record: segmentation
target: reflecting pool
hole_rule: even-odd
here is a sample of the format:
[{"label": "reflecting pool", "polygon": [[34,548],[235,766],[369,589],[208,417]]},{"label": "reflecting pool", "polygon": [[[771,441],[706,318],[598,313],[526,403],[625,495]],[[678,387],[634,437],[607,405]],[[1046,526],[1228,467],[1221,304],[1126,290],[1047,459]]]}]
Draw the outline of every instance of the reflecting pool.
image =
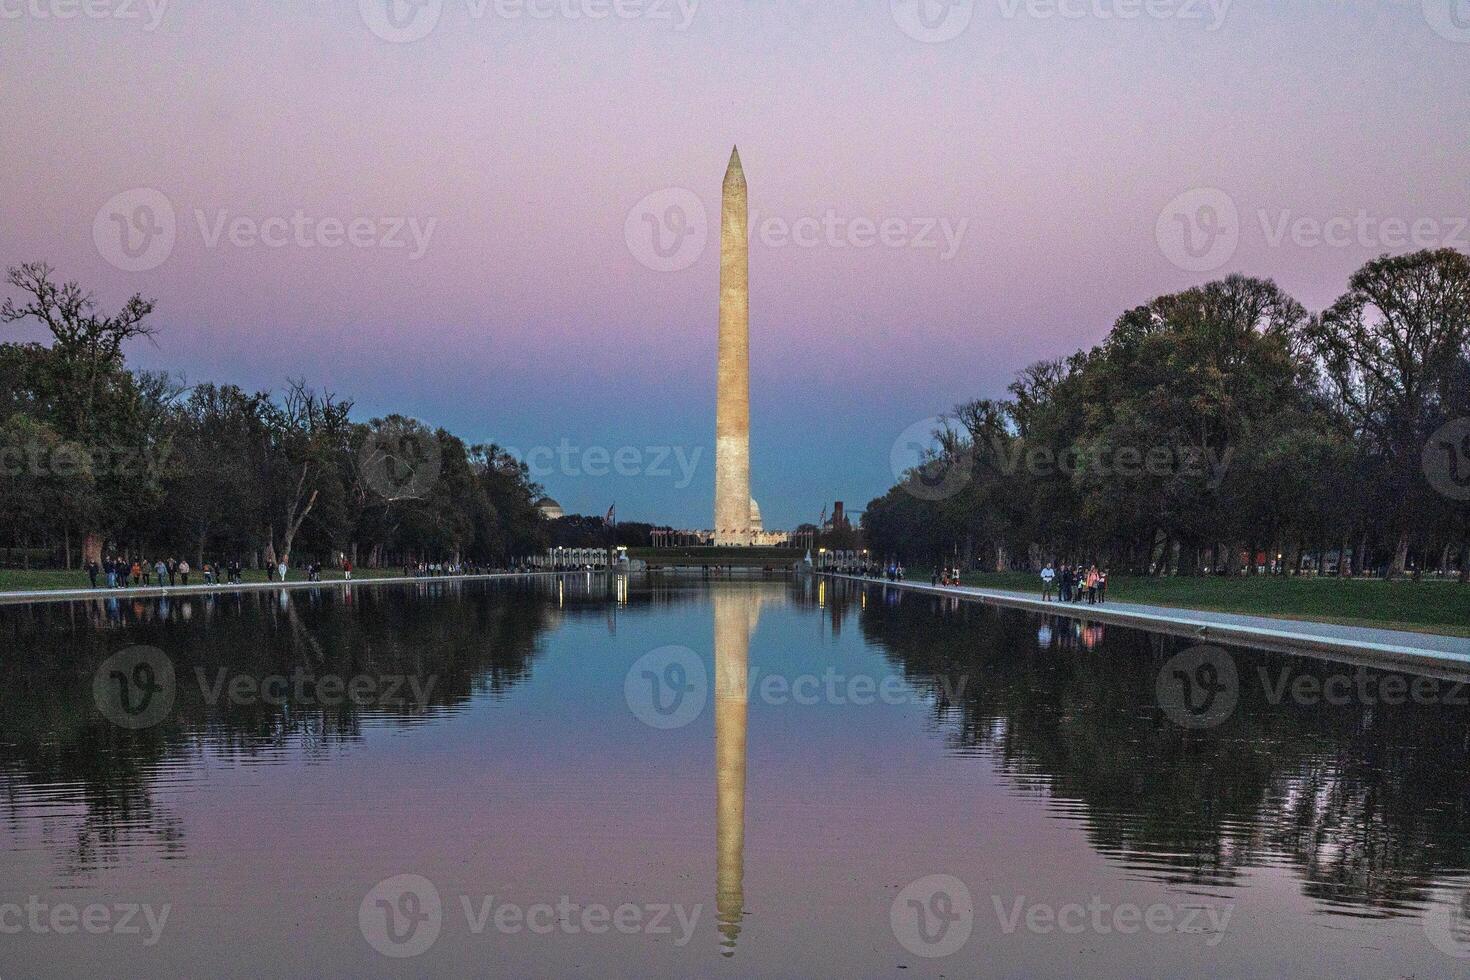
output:
[{"label": "reflecting pool", "polygon": [[812,578],[576,575],[559,580],[459,582],[0,607],[0,976],[876,976],[1110,977],[1165,976],[1436,977],[1470,975],[1470,690],[1451,677],[1413,677],[1270,653],[1199,648],[1174,638]]}]

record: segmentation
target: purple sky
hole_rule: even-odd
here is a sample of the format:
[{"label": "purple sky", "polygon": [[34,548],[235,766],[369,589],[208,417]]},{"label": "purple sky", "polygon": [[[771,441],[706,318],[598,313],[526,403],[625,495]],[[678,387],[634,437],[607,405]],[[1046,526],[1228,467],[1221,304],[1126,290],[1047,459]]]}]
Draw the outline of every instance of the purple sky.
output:
[{"label": "purple sky", "polygon": [[[114,305],[135,289],[158,299],[159,342],[132,350],[135,364],[264,389],[297,374],[355,397],[363,415],[398,409],[476,440],[497,440],[534,456],[549,492],[573,510],[706,527],[712,511],[717,242],[698,247],[699,207],[713,215],[730,144],[738,142],[751,193],[753,487],[770,527],[813,520],[834,497],[857,509],[891,482],[890,450],[907,427],[965,398],[997,394],[1026,362],[1095,344],[1125,307],[1232,270],[1273,277],[1314,310],[1328,304],[1363,260],[1428,243],[1469,247],[1470,3],[1219,0],[1015,0],[862,2],[670,2],[652,9],[604,0],[521,0],[423,0],[387,16],[386,0],[303,3],[88,0],[0,0],[0,264],[45,258]],[[622,454],[622,474],[588,475],[602,460],[591,447]],[[670,255],[653,250],[645,210],[665,225]]]}]

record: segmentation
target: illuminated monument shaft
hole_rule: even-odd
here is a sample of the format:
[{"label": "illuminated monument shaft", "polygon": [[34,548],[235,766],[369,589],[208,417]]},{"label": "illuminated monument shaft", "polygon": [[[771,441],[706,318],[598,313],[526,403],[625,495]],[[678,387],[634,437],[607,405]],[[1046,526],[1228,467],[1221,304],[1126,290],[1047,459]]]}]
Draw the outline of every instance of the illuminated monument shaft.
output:
[{"label": "illuminated monument shaft", "polygon": [[749,461],[748,207],[746,183],[737,149],[733,148],[722,188],[719,328],[714,536],[716,545],[751,545],[751,506]]}]

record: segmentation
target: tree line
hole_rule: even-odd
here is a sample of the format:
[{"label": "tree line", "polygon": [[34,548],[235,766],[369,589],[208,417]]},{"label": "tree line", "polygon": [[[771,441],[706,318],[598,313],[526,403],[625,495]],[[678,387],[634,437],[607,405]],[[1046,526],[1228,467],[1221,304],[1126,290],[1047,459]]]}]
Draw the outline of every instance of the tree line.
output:
[{"label": "tree line", "polygon": [[1352,275],[1346,292],[1326,310],[1312,314],[1272,281],[1236,275],[1155,299],[1120,315],[1100,345],[1067,357],[1031,364],[1008,387],[1006,398],[969,400],[942,417],[917,465],[866,508],[863,530],[876,553],[913,562],[965,559],[999,570],[1036,567],[1043,560],[1095,561],[1123,571],[1182,575],[1259,570],[1258,555],[1267,569],[1399,574],[1428,569],[1470,577],[1470,258],[1451,248],[1371,260]]},{"label": "tree line", "polygon": [[330,565],[345,558],[367,568],[441,559],[502,566],[545,547],[548,533],[535,503],[543,494],[524,465],[495,443],[469,445],[456,436],[401,415],[354,422],[352,401],[293,379],[277,394],[212,383],[186,385],[167,373],[129,370],[122,350],[128,341],[152,337],[153,302],[135,294],[116,313],[104,314],[77,282],[58,282],[50,265],[30,262],[7,271],[11,294],[0,307],[0,323],[35,322],[47,328],[51,343],[0,343],[0,528],[11,564],[73,567],[106,553],[242,561],[253,568],[304,557]]}]

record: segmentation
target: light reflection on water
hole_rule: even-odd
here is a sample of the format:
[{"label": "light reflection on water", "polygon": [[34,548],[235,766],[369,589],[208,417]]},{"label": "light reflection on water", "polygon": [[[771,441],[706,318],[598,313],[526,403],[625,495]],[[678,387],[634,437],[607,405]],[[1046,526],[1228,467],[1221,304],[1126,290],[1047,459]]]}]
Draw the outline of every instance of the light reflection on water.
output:
[{"label": "light reflection on water", "polygon": [[[1277,704],[1247,683],[1226,723],[1201,731],[1174,726],[1153,701],[1159,667],[1185,644],[1131,630],[1051,620],[886,589],[798,579],[718,580],[573,576],[554,583],[421,585],[0,608],[4,683],[0,735],[0,902],[143,902],[173,906],[159,942],[23,930],[0,945],[0,974],[74,974],[101,964],[116,975],[381,975],[403,967],[365,942],[358,907],[375,883],[406,872],[424,876],[443,897],[443,932],[412,966],[419,973],[561,974],[593,962],[605,975],[870,975],[903,966],[917,974],[1068,975],[1456,975],[1465,916],[1428,919],[1464,901],[1470,856],[1470,711],[1460,705]],[[460,907],[489,897],[516,903],[670,904],[702,912],[689,943],[675,935],[473,931]],[[1055,906],[1073,902],[1233,906],[1232,921],[1214,946],[1198,936],[1007,930],[1003,909],[1018,899]],[[933,873],[957,877],[974,897],[974,935],[941,960],[915,956],[896,936],[889,908],[906,884]],[[633,661],[671,643],[689,648],[710,670],[709,702],[689,723],[662,730],[643,723],[624,698]],[[99,663],[138,644],[163,650],[177,673],[173,704],[162,723],[131,732],[106,720],[93,693]],[[1342,666],[1237,651],[1243,676],[1263,668],[1326,676]],[[354,700],[296,678],[371,679]],[[868,679],[903,697],[855,698]]]}]

